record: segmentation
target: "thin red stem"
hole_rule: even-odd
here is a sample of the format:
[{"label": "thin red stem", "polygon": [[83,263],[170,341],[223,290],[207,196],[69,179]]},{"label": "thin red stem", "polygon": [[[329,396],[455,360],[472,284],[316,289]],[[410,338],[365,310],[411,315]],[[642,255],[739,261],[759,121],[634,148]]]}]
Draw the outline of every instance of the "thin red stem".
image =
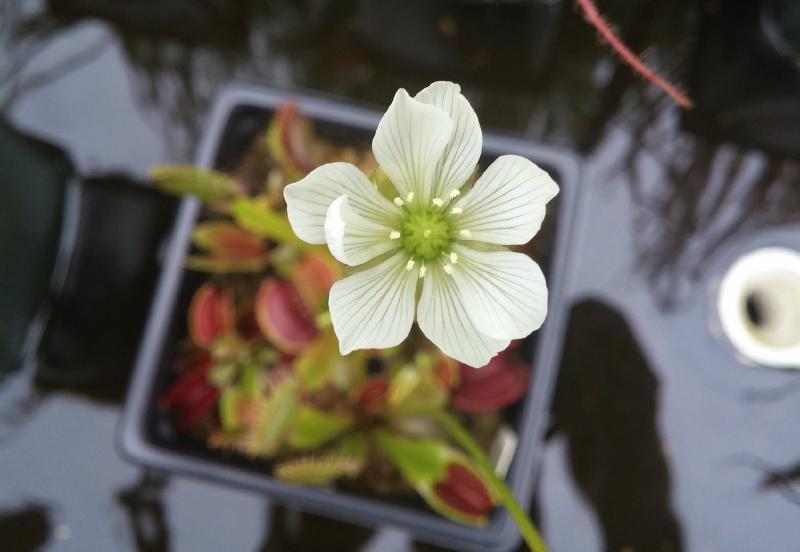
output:
[{"label": "thin red stem", "polygon": [[676,102],[681,107],[687,109],[692,107],[693,103],[690,98],[669,82],[647,66],[638,56],[631,51],[613,31],[598,11],[592,0],[576,0],[588,21],[606,41],[632,69],[660,88]]}]

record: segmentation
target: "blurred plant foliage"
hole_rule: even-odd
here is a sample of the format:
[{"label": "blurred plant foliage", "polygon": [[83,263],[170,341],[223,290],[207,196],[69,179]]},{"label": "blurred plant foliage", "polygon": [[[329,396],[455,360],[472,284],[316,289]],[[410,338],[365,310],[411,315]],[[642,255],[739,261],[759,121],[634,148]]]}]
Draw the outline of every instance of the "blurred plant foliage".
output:
[{"label": "blurred plant foliage", "polygon": [[290,484],[356,488],[379,494],[403,495],[416,493],[433,509],[453,521],[485,526],[500,496],[506,504],[502,481],[484,468],[489,464],[468,428],[460,432],[475,446],[466,454],[443,418],[473,428],[479,419],[490,420],[489,436],[498,430],[503,409],[523,396],[528,384],[528,365],[516,357],[516,343],[480,372],[454,362],[417,333],[397,348],[380,351],[357,351],[341,357],[327,310],[327,294],[343,270],[324,247],[307,245],[294,235],[286,217],[281,188],[325,161],[347,159],[369,174],[376,165],[368,147],[334,144],[315,135],[311,124],[292,103],[278,108],[267,129],[255,137],[239,165],[231,174],[185,166],[155,167],[150,174],[158,187],[168,194],[195,196],[206,209],[192,236],[193,251],[186,258],[186,268],[207,274],[206,281],[196,290],[187,314],[188,338],[178,347],[171,382],[159,401],[180,429],[227,455],[239,455],[271,465],[273,477]]}]

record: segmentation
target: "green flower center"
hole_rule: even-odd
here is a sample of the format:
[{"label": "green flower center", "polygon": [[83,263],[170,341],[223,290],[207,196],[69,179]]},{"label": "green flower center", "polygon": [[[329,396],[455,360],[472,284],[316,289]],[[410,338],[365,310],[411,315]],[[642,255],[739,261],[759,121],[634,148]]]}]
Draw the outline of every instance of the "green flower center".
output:
[{"label": "green flower center", "polygon": [[408,212],[403,220],[401,232],[403,245],[407,252],[414,258],[427,261],[434,259],[449,251],[451,242],[451,224],[445,212],[435,206],[422,208]]}]

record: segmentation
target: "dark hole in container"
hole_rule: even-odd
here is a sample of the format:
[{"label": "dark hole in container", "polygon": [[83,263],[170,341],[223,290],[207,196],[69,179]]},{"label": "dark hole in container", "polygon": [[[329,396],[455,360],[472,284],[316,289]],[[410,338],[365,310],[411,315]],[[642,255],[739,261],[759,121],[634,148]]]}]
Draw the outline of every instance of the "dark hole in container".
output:
[{"label": "dark hole in container", "polygon": [[746,313],[749,321],[757,327],[761,327],[764,324],[766,316],[764,310],[763,302],[759,297],[757,293],[753,292],[747,295],[745,302]]}]

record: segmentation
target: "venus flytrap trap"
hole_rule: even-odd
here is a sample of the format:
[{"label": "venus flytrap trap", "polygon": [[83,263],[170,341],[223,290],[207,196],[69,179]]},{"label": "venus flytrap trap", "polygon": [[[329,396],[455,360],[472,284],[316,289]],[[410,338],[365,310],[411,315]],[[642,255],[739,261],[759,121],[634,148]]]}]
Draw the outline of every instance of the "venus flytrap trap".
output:
[{"label": "venus flytrap trap", "polygon": [[231,223],[218,221],[202,223],[197,226],[193,234],[193,243],[202,253],[188,256],[186,260],[187,268],[200,271],[222,274],[226,273],[259,272],[264,270],[268,262],[268,258],[262,241],[248,232]]},{"label": "venus flytrap trap", "polygon": [[178,428],[224,453],[271,464],[273,477],[288,484],[342,487],[380,495],[415,493],[436,512],[462,524],[485,526],[497,504],[508,508],[532,550],[545,550],[541,539],[469,431],[477,425],[496,433],[504,410],[525,394],[531,368],[517,358],[516,343],[541,326],[547,311],[547,289],[541,269],[530,257],[507,248],[526,244],[540,229],[548,202],[558,193],[558,185],[538,166],[519,156],[500,156],[482,174],[477,171],[483,138],[475,112],[454,83],[436,82],[412,98],[401,88],[380,122],[370,149],[339,146],[315,135],[311,124],[292,103],[277,109],[267,130],[257,137],[232,175],[186,167],[154,168],[153,179],[165,192],[195,194],[205,205],[205,218],[196,226],[186,268],[206,274],[208,280],[197,289],[188,312],[188,339],[181,346],[172,384],[163,394],[159,405],[172,414]]}]

